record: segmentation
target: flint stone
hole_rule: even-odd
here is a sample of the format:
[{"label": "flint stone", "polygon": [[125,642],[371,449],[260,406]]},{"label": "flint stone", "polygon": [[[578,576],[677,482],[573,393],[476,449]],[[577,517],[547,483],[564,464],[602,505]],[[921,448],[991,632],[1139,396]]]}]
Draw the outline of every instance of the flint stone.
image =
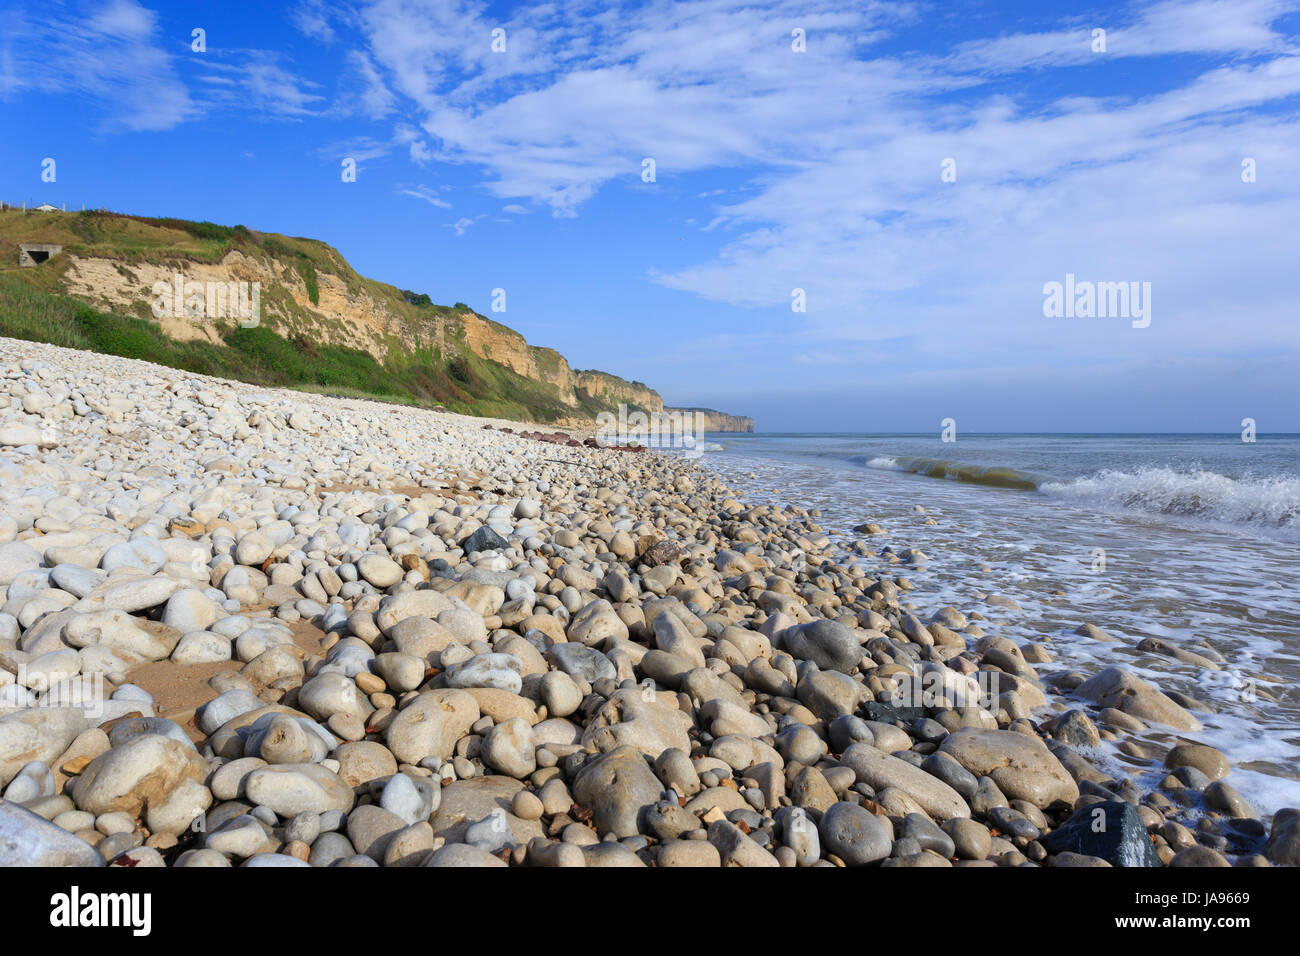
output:
[{"label": "flint stone", "polygon": [[114,577],[72,605],[72,610],[83,613],[105,610],[117,610],[132,614],[165,604],[177,591],[184,589],[185,584],[165,576],[158,576],[118,582]]},{"label": "flint stone", "polygon": [[463,843],[446,844],[431,854],[423,865],[427,867],[507,867],[506,862],[482,850]]},{"label": "flint stone", "polygon": [[535,751],[536,746],[531,726],[527,721],[520,718],[511,718],[495,725],[488,733],[481,744],[480,755],[486,766],[517,779],[522,779],[532,774],[536,767]]},{"label": "flint stone", "polygon": [[1153,867],[1161,865],[1137,809],[1124,801],[1107,801],[1086,806],[1078,810],[1056,829],[1038,840],[1050,855],[1069,852],[1103,859],[1113,866],[1128,867]]},{"label": "flint stone", "polygon": [[318,764],[283,764],[256,769],[246,777],[244,783],[246,798],[255,805],[268,807],[281,817],[288,818],[304,812],[320,813],[331,810],[351,811],[354,798],[353,790],[328,768]]},{"label": "flint stone", "polygon": [[187,781],[200,782],[206,777],[206,765],[192,745],[186,746],[169,737],[153,734],[133,737],[95,758],[77,779],[73,796],[79,809],[97,814],[123,812],[138,818],[146,809],[151,810],[165,805],[173,793]]},{"label": "flint stone", "polygon": [[518,694],[522,688],[522,661],[512,655],[497,653],[476,655],[468,660],[451,666],[445,673],[447,686],[454,688],[483,687],[495,688]]},{"label": "flint stone", "polygon": [[621,746],[586,762],[574,780],[573,795],[578,804],[592,809],[594,821],[600,834],[612,833],[620,839],[639,833],[639,817],[644,809],[657,803],[664,789],[641,752],[630,746]]},{"label": "flint stone", "polygon": [[582,738],[583,745],[601,752],[609,752],[626,745],[631,746],[653,759],[669,748],[676,748],[688,753],[692,750],[688,733],[690,718],[683,712],[655,701],[644,700],[640,689],[626,688],[615,692],[589,721]]},{"label": "flint stone", "polygon": [[877,792],[894,786],[906,793],[932,818],[942,821],[957,817],[970,817],[970,809],[961,795],[946,783],[905,761],[879,751],[872,746],[860,743],[851,745],[842,755],[841,764],[854,770],[858,782],[870,784]]},{"label": "flint stone", "polygon": [[430,756],[446,760],[452,757],[456,743],[481,716],[477,702],[471,694],[459,689],[440,689],[424,692],[400,711],[388,726],[385,737],[388,747],[399,761],[415,765]]},{"label": "flint stone", "polygon": [[821,841],[827,852],[836,855],[849,866],[863,866],[886,858],[890,855],[892,843],[888,829],[875,815],[857,804],[841,801],[831,806],[823,815],[819,827]]},{"label": "flint stone", "polygon": [[488,775],[454,782],[442,789],[440,805],[430,821],[436,837],[442,837],[449,844],[465,843],[468,828],[499,811],[510,832],[508,840],[514,844],[526,843],[533,838],[544,836],[540,821],[520,819],[512,811],[513,798],[523,786],[518,780],[497,775]]},{"label": "flint stone", "polygon": [[810,660],[816,663],[820,669],[848,673],[860,664],[864,652],[852,629],[836,621],[822,618],[801,625],[784,635],[784,642],[791,655],[799,659]]},{"label": "flint stone", "polygon": [[35,813],[8,800],[0,799],[0,867],[99,867],[104,865],[104,859],[94,847]]},{"label": "flint stone", "polygon": [[584,680],[590,684],[604,678],[614,679],[617,675],[616,669],[608,657],[594,648],[571,642],[554,644],[547,652],[548,659],[559,670],[572,677]]},{"label": "flint stone", "polygon": [[1202,725],[1194,716],[1167,696],[1140,678],[1120,668],[1112,666],[1106,668],[1076,688],[1074,693],[1083,699],[1093,701],[1103,708],[1113,708],[1142,720],[1163,724],[1182,730],[1200,730]]},{"label": "flint stone", "polygon": [[399,817],[408,825],[428,820],[431,815],[440,805],[441,787],[436,782],[431,783],[429,778],[416,778],[404,773],[395,773],[384,786],[380,796],[380,806]]},{"label": "flint stone", "polygon": [[988,776],[1008,798],[1025,800],[1040,808],[1045,808],[1058,801],[1072,804],[1079,796],[1078,786],[1059,761],[1039,738],[1011,731],[966,728],[949,735],[940,746],[938,752],[947,754],[977,777]]},{"label": "flint stone", "polygon": [[736,825],[725,819],[716,819],[708,827],[708,840],[718,851],[724,866],[745,867],[779,867],[780,863],[775,856],[746,834]]},{"label": "flint stone", "polygon": [[81,708],[61,707],[40,707],[0,717],[0,787],[6,786],[23,767],[34,760],[51,765],[67,748],[78,735],[94,725]]},{"label": "flint stone", "polygon": [[381,863],[389,845],[397,834],[409,824],[402,818],[378,805],[369,804],[357,807],[349,813],[347,823],[347,834],[350,841],[359,853],[367,855],[377,863]]}]

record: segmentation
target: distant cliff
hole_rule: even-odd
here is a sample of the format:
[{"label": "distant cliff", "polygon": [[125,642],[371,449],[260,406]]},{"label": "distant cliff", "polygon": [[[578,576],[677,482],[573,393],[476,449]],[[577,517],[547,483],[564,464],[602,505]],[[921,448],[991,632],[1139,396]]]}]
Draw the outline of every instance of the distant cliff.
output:
[{"label": "distant cliff", "polygon": [[663,410],[663,403],[660,394],[639,381],[629,382],[611,374],[595,370],[573,370],[575,391],[580,399],[586,399],[611,408],[621,404],[647,412],[658,412]]},{"label": "distant cliff", "polygon": [[751,417],[732,415],[712,409],[692,407],[665,407],[664,412],[699,413],[703,416],[704,430],[711,432],[754,432],[754,421]]}]

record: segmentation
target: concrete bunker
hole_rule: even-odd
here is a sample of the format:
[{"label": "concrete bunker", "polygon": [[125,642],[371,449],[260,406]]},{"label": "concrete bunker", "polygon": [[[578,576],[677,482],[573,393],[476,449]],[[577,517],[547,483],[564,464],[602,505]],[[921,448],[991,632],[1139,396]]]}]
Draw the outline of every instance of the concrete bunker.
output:
[{"label": "concrete bunker", "polygon": [[19,258],[18,262],[20,267],[32,267],[44,262],[62,252],[62,246],[57,244],[35,243],[19,244]]}]

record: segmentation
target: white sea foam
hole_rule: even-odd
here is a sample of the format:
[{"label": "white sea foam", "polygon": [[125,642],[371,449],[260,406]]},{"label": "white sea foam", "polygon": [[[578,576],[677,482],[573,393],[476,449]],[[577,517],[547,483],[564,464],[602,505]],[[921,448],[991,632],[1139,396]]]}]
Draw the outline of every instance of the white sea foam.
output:
[{"label": "white sea foam", "polygon": [[866,461],[866,467],[881,470],[892,470],[901,471],[903,469],[897,458],[886,456],[873,457]]},{"label": "white sea foam", "polygon": [[1300,531],[1300,479],[1279,476],[1234,478],[1210,471],[1179,471],[1166,467],[1146,467],[1133,472],[1105,470],[1094,476],[1041,484],[1040,490],[1046,494],[1086,504],[1134,509],[1156,514],[1192,517],[1230,524],[1246,524]]}]

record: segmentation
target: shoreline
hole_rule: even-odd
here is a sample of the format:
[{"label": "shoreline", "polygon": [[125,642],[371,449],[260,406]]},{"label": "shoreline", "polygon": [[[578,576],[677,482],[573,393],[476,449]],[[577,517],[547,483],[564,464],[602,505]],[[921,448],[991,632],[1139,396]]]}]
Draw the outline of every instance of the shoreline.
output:
[{"label": "shoreline", "polygon": [[[992,617],[986,627],[1042,654],[1036,668],[1052,698],[1079,707],[1068,687],[1053,692],[1054,683],[1072,672],[1089,676],[1112,663],[1137,672],[1207,724],[1195,739],[1217,747],[1242,769],[1232,780],[1254,807],[1270,813],[1295,803],[1300,790],[1290,738],[1298,717],[1288,691],[1296,678],[1286,649],[1296,640],[1291,605],[1270,602],[1262,589],[1243,594],[1231,578],[1270,581],[1266,570],[1282,558],[1269,556],[1269,541],[1242,541],[1243,529],[1173,524],[1154,538],[1150,515],[1132,511],[1088,512],[1069,502],[1046,501],[1029,514],[1012,516],[1014,492],[947,483],[933,487],[907,476],[771,456],[748,456],[733,450],[710,461],[715,471],[767,501],[787,502],[789,486],[803,486],[803,499],[824,508],[827,523],[840,528],[873,509],[891,535],[871,539],[881,555],[859,558],[868,573],[900,567],[917,585],[912,612],[922,617],[948,603]],[[1138,736],[1109,740],[1091,757],[1111,771],[1140,776],[1154,790],[1167,775],[1159,762],[1174,742],[1157,724]],[[892,564],[891,551],[921,546],[935,558]],[[989,593],[1008,595],[1025,607],[988,606]],[[1088,567],[1101,543],[1116,567]],[[1095,640],[1086,624],[1096,625],[1109,640]],[[755,465],[767,465],[771,471],[754,480]],[[1142,596],[1154,587],[1163,592],[1159,601]],[[850,533],[840,540],[846,552],[855,542]],[[788,490],[771,488],[777,474]],[[1132,738],[1131,752],[1116,747]],[[1158,562],[1162,571],[1142,573]]]},{"label": "shoreline", "polygon": [[[1041,651],[981,630],[983,616],[948,606],[925,620],[908,611],[906,574],[868,574],[840,564],[812,509],[748,504],[707,469],[675,456],[539,444],[496,429],[547,431],[550,427],[247,386],[104,355],[0,338],[4,385],[24,409],[0,413],[6,487],[54,491],[0,499],[0,579],[11,621],[0,636],[0,785],[28,800],[0,805],[0,835],[19,834],[22,853],[48,860],[126,865],[797,865],[1261,865],[1300,862],[1300,811],[1258,821],[1231,784],[1231,756],[1194,743],[1143,758],[1165,761],[1178,785],[1144,793],[1097,768],[1085,756],[1106,733],[1121,739],[1158,723],[1195,741],[1200,722],[1186,707],[1118,667],[1082,676],[1060,697],[1040,679]],[[97,673],[111,697],[89,701],[107,723],[24,696],[16,678],[93,689]],[[166,680],[127,681],[142,668],[218,667],[230,663],[174,706]],[[1085,824],[1100,807],[1116,838],[1099,842]],[[310,620],[319,623],[319,653],[294,637]],[[849,551],[874,552],[865,526]],[[153,716],[159,700],[181,724]]]}]

